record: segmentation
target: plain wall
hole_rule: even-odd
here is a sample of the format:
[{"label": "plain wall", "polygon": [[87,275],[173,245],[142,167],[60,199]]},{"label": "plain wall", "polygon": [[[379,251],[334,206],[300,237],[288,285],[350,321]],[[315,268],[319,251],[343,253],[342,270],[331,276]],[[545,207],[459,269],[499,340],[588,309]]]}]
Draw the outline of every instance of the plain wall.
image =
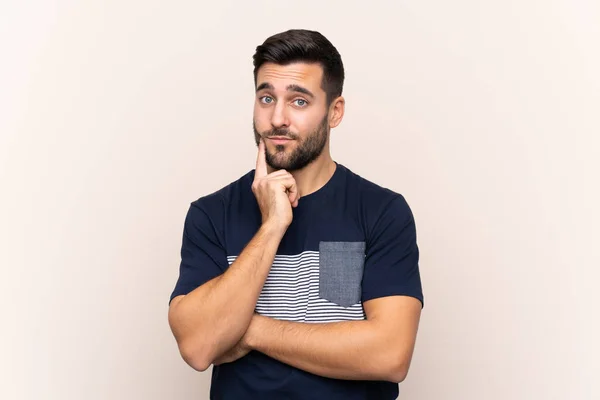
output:
[{"label": "plain wall", "polygon": [[253,92],[251,57],[256,46],[271,34],[292,28],[318,29],[338,47],[346,67],[346,117],[332,135],[332,157],[366,178],[404,194],[416,216],[425,302],[411,373],[401,387],[401,400],[600,399],[599,258],[600,14],[598,1],[516,1],[286,2],[50,1],[22,2],[13,0],[0,3],[0,260],[1,266],[0,399],[207,399],[211,372],[196,373],[181,360],[167,322],[168,298],[177,277],[183,220],[190,202],[229,183],[254,167],[255,149],[251,127]]}]

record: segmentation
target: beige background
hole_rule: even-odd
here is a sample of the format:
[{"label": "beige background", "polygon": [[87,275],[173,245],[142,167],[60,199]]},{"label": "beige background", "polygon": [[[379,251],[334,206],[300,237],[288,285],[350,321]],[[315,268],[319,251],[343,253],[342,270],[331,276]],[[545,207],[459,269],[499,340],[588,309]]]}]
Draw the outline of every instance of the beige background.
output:
[{"label": "beige background", "polygon": [[253,91],[251,57],[255,47],[269,35],[295,26],[320,30],[339,48],[346,66],[347,115],[341,126],[333,131],[333,157],[365,177],[404,194],[416,215],[426,302],[413,364],[399,398],[420,400],[599,399],[599,255],[600,15],[598,1],[519,1],[285,2],[49,1],[27,2],[5,0],[0,3],[0,203],[1,326],[0,335],[0,399],[207,399],[210,373],[194,373],[180,358],[167,324],[167,302],[176,278],[183,219],[189,203],[239,177],[253,167],[255,156],[251,126]]}]

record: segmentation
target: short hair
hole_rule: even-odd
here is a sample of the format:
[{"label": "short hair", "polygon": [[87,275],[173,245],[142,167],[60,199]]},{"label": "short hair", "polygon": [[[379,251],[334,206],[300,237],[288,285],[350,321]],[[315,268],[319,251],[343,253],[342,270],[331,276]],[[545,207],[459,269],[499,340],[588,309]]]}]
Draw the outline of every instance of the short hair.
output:
[{"label": "short hair", "polygon": [[323,70],[323,80],[320,87],[326,92],[328,106],[337,97],[342,94],[345,74],[340,54],[330,41],[319,32],[301,29],[292,29],[273,35],[265,40],[262,45],[257,46],[253,59],[254,69],[254,81],[256,86],[258,70],[265,62],[272,62],[282,66],[296,62],[319,63]]}]

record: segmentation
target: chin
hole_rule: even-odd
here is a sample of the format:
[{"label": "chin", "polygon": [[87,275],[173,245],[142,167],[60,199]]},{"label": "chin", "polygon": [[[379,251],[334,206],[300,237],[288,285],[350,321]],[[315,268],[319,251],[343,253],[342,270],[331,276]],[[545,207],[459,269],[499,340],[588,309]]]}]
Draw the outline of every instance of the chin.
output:
[{"label": "chin", "polygon": [[271,166],[276,169],[285,169],[287,170],[290,166],[289,158],[287,157],[272,157],[270,161]]},{"label": "chin", "polygon": [[287,151],[285,152],[276,152],[275,154],[271,154],[267,159],[267,163],[272,167],[276,169],[283,169],[288,170],[291,166],[291,153]]}]

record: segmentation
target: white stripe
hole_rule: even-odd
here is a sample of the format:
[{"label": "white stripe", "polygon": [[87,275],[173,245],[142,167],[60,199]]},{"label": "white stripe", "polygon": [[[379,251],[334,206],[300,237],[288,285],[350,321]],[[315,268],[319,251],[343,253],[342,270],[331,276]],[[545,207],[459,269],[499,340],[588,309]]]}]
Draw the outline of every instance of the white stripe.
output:
[{"label": "white stripe", "polygon": [[[256,311],[262,315],[281,320],[316,323],[323,322],[335,322],[366,319],[361,302],[349,307],[344,307],[319,297],[319,251],[306,251],[296,255],[276,255],[270,271],[257,302]],[[230,265],[236,260],[237,256],[227,256]]]}]

